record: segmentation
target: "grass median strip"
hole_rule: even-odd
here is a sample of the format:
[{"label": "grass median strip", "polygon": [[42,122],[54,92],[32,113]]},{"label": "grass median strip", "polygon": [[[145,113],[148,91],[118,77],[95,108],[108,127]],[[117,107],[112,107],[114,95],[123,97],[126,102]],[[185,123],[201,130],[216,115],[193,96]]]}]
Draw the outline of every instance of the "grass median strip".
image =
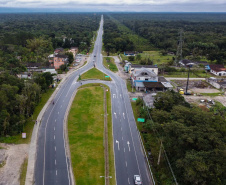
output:
[{"label": "grass median strip", "polygon": [[[84,88],[79,89],[77,93],[74,101],[71,107],[68,119],[68,133],[71,156],[72,166],[75,178],[76,184],[91,185],[104,185],[105,179],[99,177],[105,175],[104,145],[103,136],[104,138],[104,96],[103,89],[99,86],[87,86]],[[114,157],[112,158],[113,154],[112,131],[110,131],[109,136],[112,138],[109,138],[109,151],[110,171],[109,175],[113,177],[110,181],[112,185],[115,184],[114,177],[114,162]],[[110,95],[107,95],[107,102],[109,102]],[[107,124],[111,125],[111,121]],[[110,113],[108,109],[108,114]]]},{"label": "grass median strip", "polygon": [[79,79],[79,80],[82,79],[80,80],[93,79],[98,79],[107,81],[111,81],[110,77],[103,73],[97,69],[95,68],[93,68],[83,74],[81,76]]},{"label": "grass median strip", "polygon": [[114,72],[117,72],[118,70],[118,69],[114,61],[114,58],[110,57],[104,57],[103,59],[103,63],[106,68]]}]

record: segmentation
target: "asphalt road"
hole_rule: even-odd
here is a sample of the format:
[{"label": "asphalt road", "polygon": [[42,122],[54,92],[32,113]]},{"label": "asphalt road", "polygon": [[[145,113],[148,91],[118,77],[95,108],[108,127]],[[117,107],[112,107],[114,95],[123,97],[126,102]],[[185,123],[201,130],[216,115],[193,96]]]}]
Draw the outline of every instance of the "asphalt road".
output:
[{"label": "asphalt road", "polygon": [[88,83],[100,82],[109,86],[111,90],[112,106],[113,135],[114,139],[115,164],[116,168],[116,177],[117,185],[125,185],[134,184],[133,175],[141,175],[143,185],[148,185],[152,184],[149,173],[139,138],[138,130],[137,129],[125,82],[122,79],[112,72],[103,67],[102,62],[102,57],[101,53],[102,47],[103,19],[102,19],[95,44],[94,50],[90,58],[90,62],[85,66],[77,71],[73,72],[63,84],[59,87],[59,90],[54,99],[55,105],[51,104],[47,109],[43,117],[41,125],[39,129],[37,156],[35,170],[35,184],[40,185],[51,185],[55,184],[64,185],[71,184],[71,179],[69,171],[70,162],[66,155],[64,135],[64,116],[73,92],[82,84],[76,82],[78,75],[88,70],[93,67],[94,63],[98,69],[110,76],[113,81],[112,82],[102,81],[89,81],[83,82],[83,84]]}]

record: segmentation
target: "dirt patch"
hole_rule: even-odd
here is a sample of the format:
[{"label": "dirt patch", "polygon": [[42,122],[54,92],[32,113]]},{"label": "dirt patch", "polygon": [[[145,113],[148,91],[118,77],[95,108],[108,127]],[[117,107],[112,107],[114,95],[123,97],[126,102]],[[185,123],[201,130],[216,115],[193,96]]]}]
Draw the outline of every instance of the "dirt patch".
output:
[{"label": "dirt patch", "polygon": [[5,161],[5,165],[1,168],[0,169],[0,185],[18,185],[20,184],[19,180],[20,176],[20,170],[22,163],[23,165],[24,160],[28,155],[28,144],[21,144],[17,145],[9,144],[0,144],[1,147],[3,147],[3,149],[0,149],[0,162],[3,161]]},{"label": "dirt patch", "polygon": [[[200,80],[189,80],[188,90],[189,89],[195,88],[204,89],[214,89],[213,87],[204,81]],[[175,83],[179,86],[185,89],[187,84],[187,80],[174,80]]]},{"label": "dirt patch", "polygon": [[222,105],[226,106],[226,97],[224,96],[208,97],[210,96],[200,96],[202,97],[198,96],[184,96],[185,100],[190,103],[200,104],[200,100],[207,100],[205,99],[210,100],[212,100],[220,102]]}]

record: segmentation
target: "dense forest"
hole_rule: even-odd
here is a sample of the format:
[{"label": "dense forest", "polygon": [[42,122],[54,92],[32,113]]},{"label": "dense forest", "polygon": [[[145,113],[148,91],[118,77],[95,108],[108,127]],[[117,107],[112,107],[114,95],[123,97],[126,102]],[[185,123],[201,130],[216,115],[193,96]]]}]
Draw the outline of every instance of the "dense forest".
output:
[{"label": "dense forest", "polygon": [[52,54],[55,48],[59,47],[68,48],[75,46],[80,48],[78,50],[87,52],[90,48],[92,39],[96,30],[98,29],[100,19],[100,15],[90,13],[78,14],[53,14],[49,13],[47,14],[0,14],[0,100],[0,136],[10,136],[22,132],[27,120],[32,114],[34,110],[41,98],[43,93],[45,93],[53,82],[53,78],[50,73],[34,74],[32,79],[21,79],[17,77],[18,73],[26,71],[26,64],[29,63],[36,62],[40,63],[44,66],[48,66],[48,55]]},{"label": "dense forest", "polygon": [[128,35],[123,34],[118,28],[116,23],[115,23],[107,16],[105,16],[104,19],[104,33],[103,37],[104,49],[108,52],[114,53],[119,51],[120,52],[127,51],[131,51],[135,49],[134,44],[129,38]]},{"label": "dense forest", "polygon": [[[179,184],[189,185],[192,184],[205,184],[214,185],[218,184],[221,185],[226,184],[226,173],[225,175],[226,165],[225,160],[226,156],[225,152],[226,148],[226,111],[225,107],[219,107],[217,105],[208,111],[204,111],[198,107],[190,106],[179,93],[172,91],[168,91],[164,93],[158,93],[155,99],[154,104],[155,108],[147,110],[149,109],[147,107],[143,107],[142,100],[137,101],[139,115],[147,120],[142,126],[143,131],[142,131],[146,148],[148,151],[152,151],[153,155],[152,164],[156,171],[160,170],[160,166],[157,164],[158,158],[158,154],[160,143],[157,144],[158,149],[157,154],[154,154],[153,145],[154,141],[153,136],[157,137],[162,142],[167,153],[174,173]],[[173,184],[174,180],[169,180],[163,173],[155,176],[157,179],[158,184]]]},{"label": "dense forest", "polygon": [[[190,58],[195,60],[199,60],[201,56],[205,56],[208,60],[212,61],[216,61],[218,63],[224,63],[226,56],[226,14],[219,14],[195,13],[191,14],[185,13],[162,13],[164,14],[156,13],[127,13],[121,14],[113,13],[109,15],[118,20],[122,24],[126,26],[136,34],[146,39],[151,47],[156,50],[161,50],[163,54],[167,54],[167,52],[172,52],[176,54],[179,37],[180,30],[182,30],[183,48],[183,57],[190,56]],[[106,26],[105,28],[107,28],[106,32],[112,32],[108,40],[108,44],[114,43],[113,39],[116,34],[120,34],[115,28],[111,30],[111,28]],[[128,48],[116,48],[116,52],[119,51],[124,51]],[[139,49],[138,48],[131,43],[135,50]]]}]

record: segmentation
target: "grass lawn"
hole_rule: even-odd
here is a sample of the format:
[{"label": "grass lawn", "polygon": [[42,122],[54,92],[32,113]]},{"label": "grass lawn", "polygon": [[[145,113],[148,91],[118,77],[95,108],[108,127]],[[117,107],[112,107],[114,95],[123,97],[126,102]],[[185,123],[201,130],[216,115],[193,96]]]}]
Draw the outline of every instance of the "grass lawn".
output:
[{"label": "grass lawn", "polygon": [[[128,92],[132,92],[132,90],[131,82],[128,78],[126,81],[127,87]],[[133,89],[134,93],[135,91],[135,89]]]},{"label": "grass lawn", "polygon": [[114,61],[114,58],[110,57],[104,57],[103,60],[103,65],[108,69],[114,72],[117,72],[118,70],[118,69]]},{"label": "grass lawn", "polygon": [[199,93],[202,94],[200,95],[213,97],[218,96],[223,96],[224,93],[218,92],[220,93]]},{"label": "grass lawn", "polygon": [[[149,58],[152,62],[153,60],[153,64],[158,64],[156,65],[160,64],[167,63],[171,61],[173,57],[172,55],[167,55],[163,56],[160,51],[143,51],[143,53],[138,54],[141,55],[141,60],[143,59],[147,59]],[[121,54],[121,56],[123,60],[127,60],[133,64],[139,64],[140,61],[136,60],[136,56],[135,58],[135,61],[129,61],[129,57],[124,55],[125,54]]]},{"label": "grass lawn", "polygon": [[[104,123],[104,106],[104,99],[103,89],[97,84],[86,84],[83,88],[79,89],[72,105],[68,119],[68,128],[69,140],[73,170],[75,177],[76,184],[89,185],[104,185],[105,179],[99,177],[105,175],[104,147],[103,145]],[[108,122],[109,148],[109,153],[110,171],[109,175],[114,177],[110,179],[111,185],[115,184],[113,144],[112,132],[111,115],[111,110],[110,95],[109,91],[107,92]]]},{"label": "grass lawn", "polygon": [[53,88],[49,89],[48,90],[46,93],[42,94],[41,100],[38,105],[37,105],[33,114],[27,121],[24,127],[24,131],[22,132],[25,132],[27,137],[26,139],[22,139],[22,135],[21,133],[14,136],[6,137],[0,137],[0,142],[3,143],[10,143],[19,144],[30,143],[30,140],[32,135],[33,127],[38,116],[40,112],[54,91],[55,89],[56,88],[52,89]]},{"label": "grass lawn", "polygon": [[93,68],[83,74],[81,76],[81,80],[90,79],[98,79],[103,80],[110,81],[112,80],[108,77],[107,79],[105,76],[108,76],[97,69],[95,68]]},{"label": "grass lawn", "polygon": [[[188,72],[167,72],[162,76],[167,77],[174,77],[183,78],[187,78],[188,76]],[[195,73],[191,71],[189,75],[189,78],[208,78],[213,76],[213,75],[209,73],[195,72]]]},{"label": "grass lawn", "polygon": [[20,185],[25,185],[26,175],[28,162],[28,158],[25,158],[24,162],[21,167],[20,176]]}]

